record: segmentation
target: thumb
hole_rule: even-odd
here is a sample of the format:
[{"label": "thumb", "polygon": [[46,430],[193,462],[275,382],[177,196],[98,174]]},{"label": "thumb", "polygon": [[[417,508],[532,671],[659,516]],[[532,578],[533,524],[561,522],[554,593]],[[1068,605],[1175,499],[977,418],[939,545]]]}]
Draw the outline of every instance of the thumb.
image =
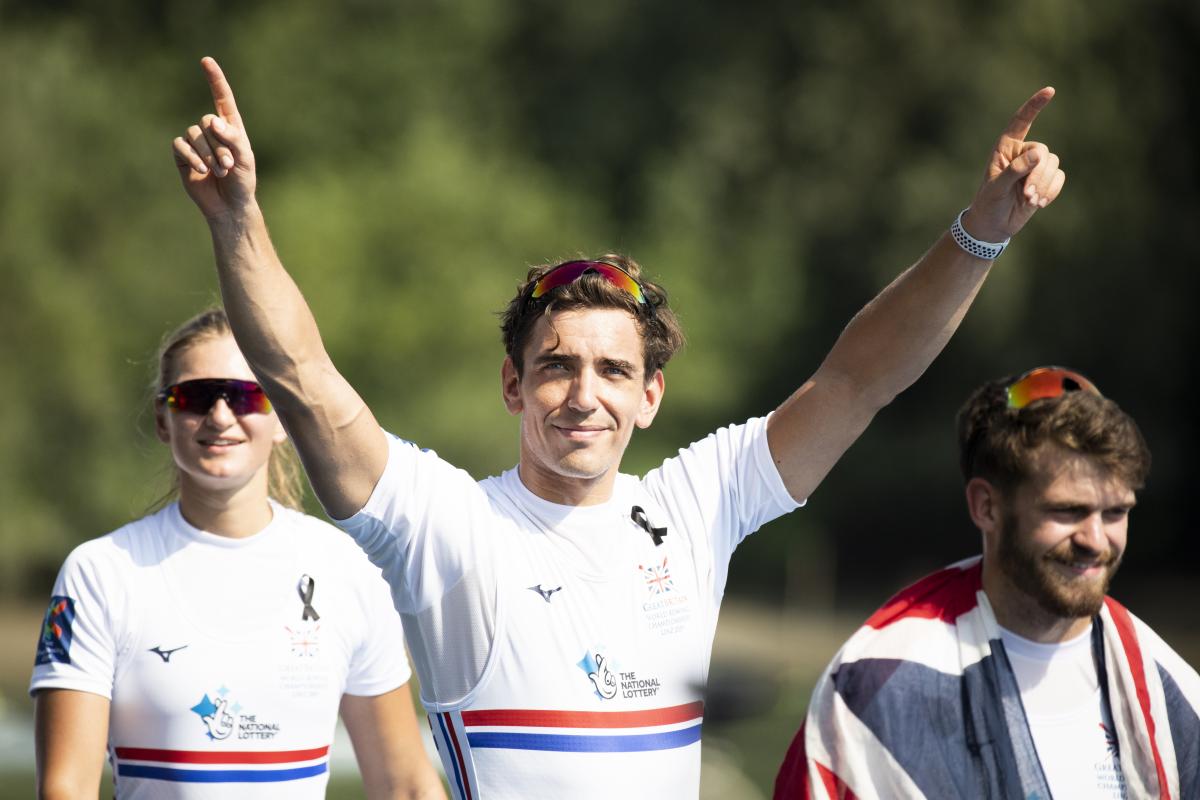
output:
[{"label": "thumb", "polygon": [[1013,159],[1008,166],[995,178],[996,182],[1006,186],[1014,184],[1034,169],[1041,159],[1041,155],[1037,147],[1030,147]]}]

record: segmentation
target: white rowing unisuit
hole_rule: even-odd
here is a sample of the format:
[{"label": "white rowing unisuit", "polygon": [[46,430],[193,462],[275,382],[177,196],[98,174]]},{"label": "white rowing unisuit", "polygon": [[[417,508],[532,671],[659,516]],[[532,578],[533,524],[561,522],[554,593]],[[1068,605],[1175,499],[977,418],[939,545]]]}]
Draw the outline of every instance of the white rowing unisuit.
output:
[{"label": "white rowing unisuit", "polygon": [[324,798],[333,728],[342,694],[373,696],[395,689],[410,678],[399,622],[380,574],[344,536],[321,521],[273,504],[274,519],[262,532],[240,540],[200,531],[184,521],[176,504],[78,547],[67,559],[59,575],[43,628],[30,690],[67,688],[111,698],[108,747],[120,798]]},{"label": "white rowing unisuit", "polygon": [[[642,477],[619,475],[609,503],[575,508],[548,503],[525,489],[515,469],[478,483],[431,452],[399,439],[391,440],[388,465],[365,508],[341,524],[382,569],[404,621],[425,704],[451,787],[459,799],[693,797],[698,794],[703,693],[717,616],[733,548],[761,525],[797,507],[784,486],[767,447],[765,418],[722,429]],[[666,528],[658,545],[648,528]],[[632,519],[634,507],[641,509],[645,526]]]}]

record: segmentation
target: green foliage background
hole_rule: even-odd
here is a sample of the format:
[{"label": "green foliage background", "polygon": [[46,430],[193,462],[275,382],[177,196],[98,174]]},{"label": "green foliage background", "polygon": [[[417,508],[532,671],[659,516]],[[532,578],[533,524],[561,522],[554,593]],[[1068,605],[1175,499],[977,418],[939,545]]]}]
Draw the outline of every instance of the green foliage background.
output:
[{"label": "green foliage background", "polygon": [[1004,256],[960,333],[926,376],[881,416],[804,510],[749,541],[735,559],[732,591],[819,607],[877,602],[908,579],[978,547],[961,507],[951,416],[970,389],[987,378],[1047,362],[1080,368],[1143,423],[1157,462],[1136,517],[1131,561],[1120,585],[1150,602],[1197,576],[1189,490],[1196,436],[1190,371],[1196,332],[1197,123],[1194,85],[1200,6],[1180,0],[1133,3],[1018,0],[1006,4],[853,0],[841,4],[503,0],[186,3],[114,0],[101,4],[0,1],[0,597],[44,597],[66,552],[138,515],[165,486],[166,453],[153,438],[147,390],[157,338],[216,296],[206,228],[177,185],[169,141],[211,107],[197,59],[215,55],[233,82],[260,162],[260,195],[281,254],[311,302],[335,359],[386,425],[481,476],[509,467],[516,454],[516,425],[499,404],[497,311],[530,263],[615,249],[630,253],[666,283],[690,333],[690,347],[669,367],[666,405],[653,429],[637,437],[625,467],[641,471],[717,426],[771,410],[811,373],[850,315],[937,236],[973,194],[989,146],[1014,109],[1039,86],[1052,83],[1060,92],[1033,131],[1060,154],[1069,177],[1062,199],[1035,219]]}]

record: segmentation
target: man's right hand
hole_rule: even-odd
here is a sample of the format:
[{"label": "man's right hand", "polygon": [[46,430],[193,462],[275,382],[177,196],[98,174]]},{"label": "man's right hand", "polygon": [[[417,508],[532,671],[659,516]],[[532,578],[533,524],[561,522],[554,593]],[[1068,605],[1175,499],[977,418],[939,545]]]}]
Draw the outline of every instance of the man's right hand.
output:
[{"label": "man's right hand", "polygon": [[256,175],[254,157],[232,90],[217,62],[209,56],[200,60],[213,96],[215,114],[205,114],[198,124],[190,126],[184,136],[176,137],[173,142],[175,162],[186,192],[210,222],[238,213],[255,203]]},{"label": "man's right hand", "polygon": [[215,113],[206,114],[173,142],[174,158],[185,189],[209,222],[222,298],[238,346],[266,392],[301,457],[314,491],[329,513],[338,518],[350,517],[367,502],[388,461],[388,439],[363,401],[334,366],[321,340],[320,332],[305,299],[279,259],[255,199],[256,173],[254,156],[232,90],[215,60],[207,57],[200,60],[211,90]]}]

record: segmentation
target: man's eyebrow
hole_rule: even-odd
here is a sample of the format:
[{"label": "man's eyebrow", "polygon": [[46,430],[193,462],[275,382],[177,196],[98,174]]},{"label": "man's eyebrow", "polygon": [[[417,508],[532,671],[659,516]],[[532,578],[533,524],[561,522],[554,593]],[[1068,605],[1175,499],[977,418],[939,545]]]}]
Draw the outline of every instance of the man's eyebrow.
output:
[{"label": "man's eyebrow", "polygon": [[601,359],[601,364],[606,367],[614,367],[631,372],[636,372],[636,365],[633,363],[622,359],[608,358]]},{"label": "man's eyebrow", "polygon": [[1055,501],[1051,500],[1044,503],[1042,507],[1048,511],[1063,512],[1084,512],[1092,510],[1093,506],[1087,503],[1083,503],[1075,501]]},{"label": "man's eyebrow", "polygon": [[577,361],[578,357],[551,352],[547,352],[539,355],[534,359],[534,363],[539,365],[543,364],[558,363],[573,363]]}]

